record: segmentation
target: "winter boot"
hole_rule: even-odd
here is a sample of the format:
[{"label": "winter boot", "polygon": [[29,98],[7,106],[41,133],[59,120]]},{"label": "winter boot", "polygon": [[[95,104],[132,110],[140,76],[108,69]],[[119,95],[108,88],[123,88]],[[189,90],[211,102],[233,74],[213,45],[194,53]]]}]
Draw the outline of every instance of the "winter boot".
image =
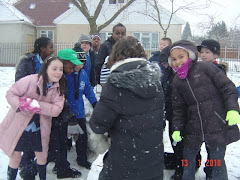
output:
[{"label": "winter boot", "polygon": [[17,175],[18,169],[19,168],[15,169],[8,166],[7,176],[7,180],[15,180]]},{"label": "winter boot", "polygon": [[40,180],[46,180],[46,165],[48,164],[42,165],[37,164],[37,168],[39,175]]},{"label": "winter boot", "polygon": [[57,173],[57,177],[58,179],[69,178],[77,178],[81,176],[81,172],[73,168],[70,168],[69,166],[69,168]]}]

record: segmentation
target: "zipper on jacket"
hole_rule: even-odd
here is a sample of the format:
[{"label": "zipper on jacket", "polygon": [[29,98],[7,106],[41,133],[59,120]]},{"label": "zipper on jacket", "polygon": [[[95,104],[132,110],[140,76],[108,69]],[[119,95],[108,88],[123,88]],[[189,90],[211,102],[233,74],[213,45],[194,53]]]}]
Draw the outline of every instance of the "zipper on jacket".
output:
[{"label": "zipper on jacket", "polygon": [[214,110],[215,115],[217,115],[220,120],[222,120],[223,123],[226,124],[226,120],[225,120],[215,111]]},{"label": "zipper on jacket", "polygon": [[201,116],[200,112],[199,103],[193,92],[193,91],[187,78],[186,79],[187,83],[194,98],[197,103],[197,109],[200,120],[201,129],[202,133],[202,138],[204,142],[205,140],[203,128],[203,125]]}]

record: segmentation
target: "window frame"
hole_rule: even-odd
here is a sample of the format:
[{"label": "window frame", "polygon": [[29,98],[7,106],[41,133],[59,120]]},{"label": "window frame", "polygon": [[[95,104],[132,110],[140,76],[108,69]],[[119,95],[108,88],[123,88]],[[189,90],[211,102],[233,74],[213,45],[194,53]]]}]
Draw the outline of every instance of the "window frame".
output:
[{"label": "window frame", "polygon": [[[40,30],[40,37],[46,37],[52,40],[53,43],[54,41],[54,30]],[[52,32],[52,37],[48,37],[50,36],[49,33],[49,32]],[[45,33],[42,31],[47,31]],[[43,36],[44,35],[46,36]]]}]

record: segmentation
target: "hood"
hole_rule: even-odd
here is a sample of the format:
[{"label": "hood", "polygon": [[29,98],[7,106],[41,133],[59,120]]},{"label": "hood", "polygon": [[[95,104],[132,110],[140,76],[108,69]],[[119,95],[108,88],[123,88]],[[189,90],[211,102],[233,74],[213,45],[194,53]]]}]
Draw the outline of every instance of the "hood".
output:
[{"label": "hood", "polygon": [[181,41],[174,42],[170,47],[168,61],[169,65],[172,66],[172,59],[170,57],[170,52],[175,48],[181,48],[187,51],[189,56],[189,57],[193,62],[198,60],[198,52],[197,48],[192,42],[185,40],[179,40]]},{"label": "hood", "polygon": [[159,86],[160,84],[161,72],[158,64],[154,62],[150,63],[146,59],[138,58],[130,58],[118,62],[113,65],[111,69],[111,73],[108,78],[108,81],[113,85],[119,88],[123,88],[127,89],[137,95],[141,97],[146,98],[154,97],[158,91]]}]

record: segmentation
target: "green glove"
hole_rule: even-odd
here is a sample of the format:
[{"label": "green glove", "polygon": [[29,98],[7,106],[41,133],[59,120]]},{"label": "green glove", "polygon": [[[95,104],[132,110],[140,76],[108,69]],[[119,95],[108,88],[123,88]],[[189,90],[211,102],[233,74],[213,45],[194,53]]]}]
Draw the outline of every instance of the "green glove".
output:
[{"label": "green glove", "polygon": [[180,142],[182,139],[180,135],[180,131],[174,131],[172,135],[172,139],[177,142]]},{"label": "green glove", "polygon": [[226,117],[226,121],[228,121],[229,126],[235,125],[240,122],[240,116],[238,112],[239,111],[233,110],[229,110],[227,113]]}]

